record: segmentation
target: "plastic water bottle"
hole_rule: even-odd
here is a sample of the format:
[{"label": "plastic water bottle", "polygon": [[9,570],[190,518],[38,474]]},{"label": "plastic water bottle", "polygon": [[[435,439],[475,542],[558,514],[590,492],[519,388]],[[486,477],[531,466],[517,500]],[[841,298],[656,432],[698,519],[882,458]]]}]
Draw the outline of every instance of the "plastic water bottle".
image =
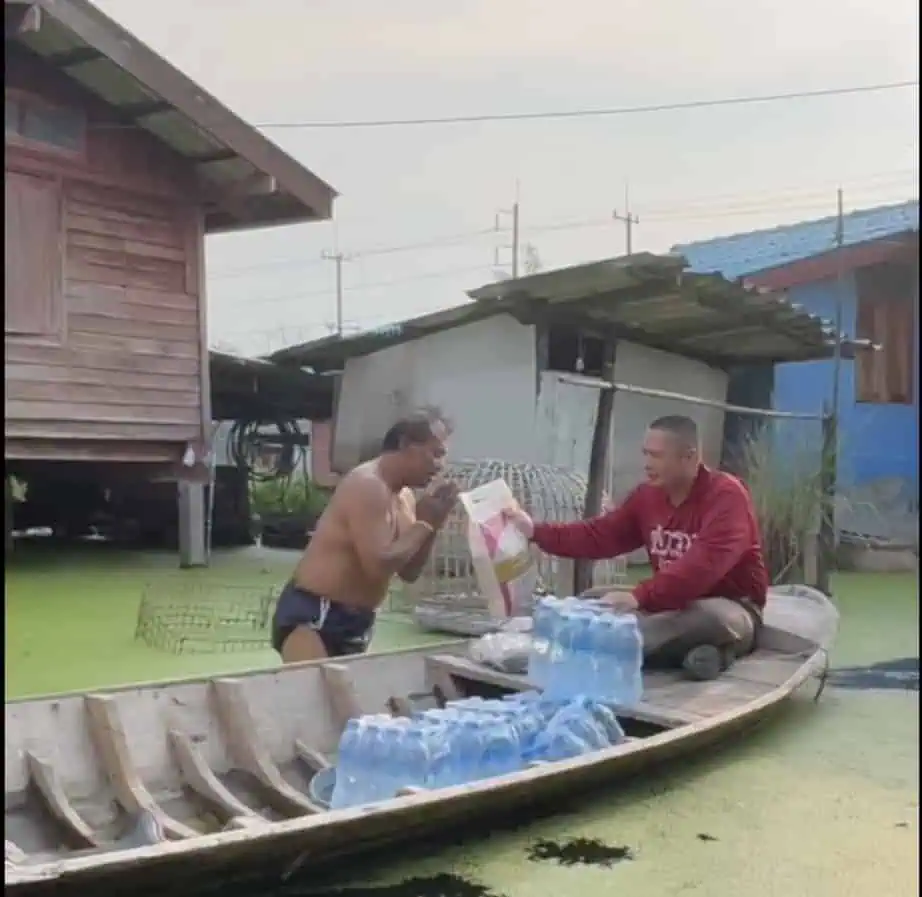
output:
[{"label": "plastic water bottle", "polygon": [[403,728],[396,728],[397,742],[392,764],[393,794],[405,787],[425,787],[429,776],[431,764],[430,734],[427,730],[427,726],[417,723],[411,723]]},{"label": "plastic water bottle", "polygon": [[459,771],[459,745],[457,735],[461,725],[459,717],[440,711],[431,711],[431,713],[440,715],[428,718],[426,722],[429,727],[429,755],[430,765],[426,786],[432,789],[438,789],[460,784],[457,778]]},{"label": "plastic water bottle", "polygon": [[475,696],[458,700],[450,703],[449,706],[453,710],[462,713],[472,712],[475,713],[482,710],[486,702],[483,698]]},{"label": "plastic water bottle", "polygon": [[485,747],[483,733],[484,723],[480,720],[473,718],[463,718],[455,734],[457,742],[456,768],[453,772],[453,777],[458,784],[464,784],[476,781],[484,777],[483,758]]},{"label": "plastic water bottle", "polygon": [[331,809],[338,809],[358,805],[361,801],[361,789],[364,773],[361,751],[364,734],[364,720],[353,718],[348,721],[341,737],[338,750],[335,783],[331,801]]},{"label": "plastic water bottle", "polygon": [[550,662],[550,655],[560,603],[556,598],[548,597],[541,600],[535,608],[532,635],[532,648],[529,656],[528,677],[530,682],[540,687],[546,684]]},{"label": "plastic water bottle", "polygon": [[593,711],[593,702],[587,698],[581,698],[572,701],[562,708],[550,722],[550,726],[565,726],[585,745],[586,750],[597,750],[608,746],[608,740],[606,734],[596,721]]},{"label": "plastic water bottle", "polygon": [[401,746],[401,725],[394,719],[376,724],[378,735],[374,747],[372,773],[374,801],[386,800],[392,798],[400,786],[401,766],[400,762]]},{"label": "plastic water bottle", "polygon": [[636,616],[632,614],[623,616],[620,632],[623,646],[620,653],[622,664],[625,692],[623,702],[626,707],[633,707],[640,703],[643,696],[643,645],[642,634]]},{"label": "plastic water bottle", "polygon": [[586,753],[591,749],[575,726],[571,725],[571,721],[568,717],[566,705],[562,710],[553,716],[536,740],[525,759],[535,761],[555,761],[573,758]]},{"label": "plastic water bottle", "polygon": [[570,679],[572,695],[592,695],[596,687],[597,671],[597,664],[595,660],[594,631],[596,615],[583,610],[575,615],[572,643],[572,653]]},{"label": "plastic water bottle", "polygon": [[598,701],[593,701],[590,710],[596,722],[603,731],[606,737],[607,743],[612,746],[621,743],[624,739],[624,733],[613,710],[602,703]]},{"label": "plastic water bottle", "polygon": [[481,762],[481,778],[487,778],[504,775],[516,771],[522,767],[522,758],[519,740],[513,726],[507,721],[501,718],[496,718],[483,725],[483,750]]},{"label": "plastic water bottle", "polygon": [[555,621],[553,636],[551,642],[550,659],[545,686],[545,693],[552,697],[566,697],[570,694],[569,679],[570,668],[572,653],[572,639],[574,623],[572,613],[565,610],[559,613]]},{"label": "plastic water bottle", "polygon": [[610,613],[598,615],[594,629],[594,651],[597,667],[597,673],[593,697],[604,702],[623,703],[623,697],[626,693],[621,656],[621,642],[618,616]]},{"label": "plastic water bottle", "polygon": [[380,777],[379,767],[384,761],[384,753],[381,745],[382,731],[377,717],[364,717],[360,728],[360,736],[355,750],[356,774],[356,787],[352,797],[351,806],[370,803],[380,799],[378,793],[378,781]]}]

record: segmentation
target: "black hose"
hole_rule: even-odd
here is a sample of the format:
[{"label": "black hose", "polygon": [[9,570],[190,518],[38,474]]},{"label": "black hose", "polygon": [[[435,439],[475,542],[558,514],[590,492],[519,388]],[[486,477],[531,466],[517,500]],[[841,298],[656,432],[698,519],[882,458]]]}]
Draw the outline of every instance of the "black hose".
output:
[{"label": "black hose", "polygon": [[[302,433],[296,420],[259,420],[236,420],[230,429],[227,443],[229,459],[239,470],[244,471],[251,482],[264,482],[290,477],[300,459],[303,447],[296,442],[302,438]],[[272,442],[272,435],[260,431],[273,425],[281,436],[281,451],[278,462],[269,470],[256,470],[253,463],[258,447],[263,443]]]}]

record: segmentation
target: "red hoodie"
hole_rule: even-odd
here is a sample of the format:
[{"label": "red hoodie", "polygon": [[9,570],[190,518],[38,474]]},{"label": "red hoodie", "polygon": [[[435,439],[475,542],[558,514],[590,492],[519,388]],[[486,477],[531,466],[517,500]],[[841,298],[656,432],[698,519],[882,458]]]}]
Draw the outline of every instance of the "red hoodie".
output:
[{"label": "red hoodie", "polygon": [[760,534],[750,495],[745,487],[736,477],[701,466],[689,496],[678,506],[673,506],[662,489],[647,483],[636,488],[619,508],[590,520],[567,523],[535,523],[533,541],[546,553],[562,557],[596,560],[614,558],[645,546],[655,575],[637,585],[633,593],[643,611],[654,612],[682,609],[699,598],[719,596],[734,599],[745,598],[764,608],[769,581],[762,555]]}]

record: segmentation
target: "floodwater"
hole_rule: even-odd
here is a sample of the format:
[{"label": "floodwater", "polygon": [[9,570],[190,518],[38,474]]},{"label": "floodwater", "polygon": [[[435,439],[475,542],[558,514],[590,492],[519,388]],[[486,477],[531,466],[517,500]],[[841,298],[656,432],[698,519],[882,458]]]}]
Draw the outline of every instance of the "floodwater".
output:
[{"label": "floodwater", "polygon": [[253,897],[551,897],[565,893],[604,897],[615,893],[639,897],[740,897],[869,897],[915,897],[918,893],[918,704],[915,692],[847,691],[830,684],[818,705],[806,694],[784,716],[738,742],[665,773],[561,808],[561,813],[533,821],[521,820],[503,830],[484,833],[453,846],[410,845],[404,857],[362,872],[360,878],[320,881],[296,877],[287,883],[246,890]]},{"label": "floodwater", "polygon": [[[265,869],[261,885],[222,881],[207,893],[231,897],[427,897],[610,897],[915,897],[918,893],[918,771],[919,767],[918,640],[918,591],[915,576],[840,577],[836,589],[842,613],[842,632],[833,655],[833,670],[820,703],[813,703],[811,686],[778,718],[737,741],[662,772],[573,802],[542,818],[512,820],[504,828],[486,827],[456,843],[419,843],[392,850],[387,859],[354,865],[338,877],[322,879],[304,872],[281,882],[282,869]],[[8,581],[7,673],[13,673],[20,693],[61,688],[50,676],[70,680],[118,681],[100,666],[80,668],[81,656],[99,665],[102,644],[91,649],[89,638],[117,614],[112,583],[58,571],[61,577],[19,575]],[[134,679],[170,674],[163,659],[131,647],[132,610],[119,625],[127,630],[108,651],[120,654]],[[88,617],[83,607],[79,643],[71,630],[72,662],[67,659],[65,608],[96,595],[97,609]],[[36,601],[54,608],[55,619],[37,620]],[[229,658],[195,658],[195,663],[221,667]],[[191,658],[173,658],[178,676]],[[105,610],[97,604],[103,592],[112,595]],[[158,664],[157,671],[139,668],[148,662]],[[394,628],[387,641],[401,638]]]}]

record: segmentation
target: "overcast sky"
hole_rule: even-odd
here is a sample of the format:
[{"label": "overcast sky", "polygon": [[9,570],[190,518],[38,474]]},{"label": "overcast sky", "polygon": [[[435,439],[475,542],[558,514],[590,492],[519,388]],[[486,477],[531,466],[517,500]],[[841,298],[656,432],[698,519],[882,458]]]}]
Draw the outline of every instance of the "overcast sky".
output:
[{"label": "overcast sky", "polygon": [[[494,251],[508,272],[508,234],[489,234],[499,210],[511,206],[519,182],[523,241],[533,244],[545,269],[622,254],[625,229],[610,219],[613,208],[623,209],[626,181],[636,215],[635,249],[665,250],[676,243],[834,214],[836,185],[842,184],[849,210],[918,196],[919,91],[908,90],[753,105],[594,118],[371,129],[266,129],[270,137],[340,192],[333,225],[326,222],[209,239],[210,342],[253,354],[326,334],[334,319],[333,264],[320,259],[324,249],[356,254],[344,268],[346,322],[351,326],[374,326],[460,303],[466,290],[495,279]],[[917,0],[649,0],[540,2],[533,0],[96,0],[102,8],[250,122],[257,124],[608,108],[827,88],[917,79],[919,68],[919,17]],[[441,245],[361,256],[362,251],[436,242]]]}]

